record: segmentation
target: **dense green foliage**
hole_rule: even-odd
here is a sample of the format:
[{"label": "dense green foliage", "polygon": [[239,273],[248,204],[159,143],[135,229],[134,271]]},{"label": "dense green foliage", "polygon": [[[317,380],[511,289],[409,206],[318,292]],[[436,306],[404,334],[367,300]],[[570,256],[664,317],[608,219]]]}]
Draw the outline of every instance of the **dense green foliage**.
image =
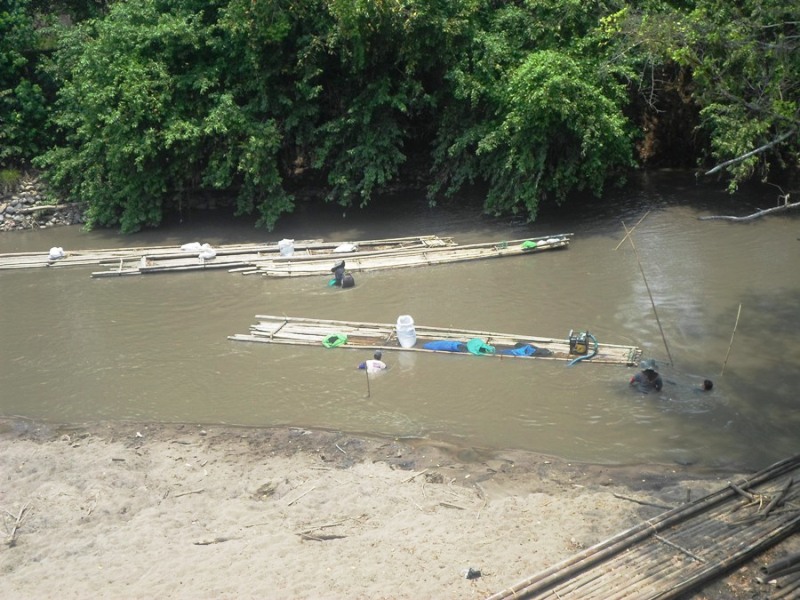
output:
[{"label": "dense green foliage", "polygon": [[[678,91],[684,103],[697,107],[698,122],[693,126],[710,140],[698,159],[726,168],[732,192],[739,183],[756,175],[767,176],[771,166],[796,170],[800,162],[800,5],[776,0],[750,0],[734,3],[717,0],[699,0],[677,8],[665,3],[645,3],[647,8],[620,11],[606,22],[606,26],[617,34],[615,45],[619,56],[631,67],[651,76],[649,85],[646,77],[639,77],[638,88],[657,104],[670,86]],[[664,72],[655,72],[665,66],[674,68],[672,81],[655,83]]]},{"label": "dense green foliage", "polygon": [[711,133],[713,157],[720,161],[742,156],[751,151],[779,140],[787,140],[786,144],[773,148],[768,161],[763,154],[755,154],[730,166],[732,187],[757,172],[766,175],[772,162],[780,166],[798,166],[800,122],[800,4],[776,0],[753,0],[737,3],[714,0],[700,4],[690,15],[688,44],[676,51],[676,60],[691,68],[697,83],[696,101],[700,105],[703,124]]},{"label": "dense green foliage", "polygon": [[449,101],[443,112],[437,136],[435,166],[440,175],[432,191],[446,185],[447,194],[454,194],[466,183],[479,179],[490,184],[485,209],[496,214],[521,211],[535,219],[540,201],[549,198],[560,204],[572,190],[589,189],[599,195],[606,180],[618,169],[632,164],[631,131],[621,113],[626,94],[619,81],[606,75],[600,64],[601,52],[591,46],[590,35],[600,15],[596,4],[572,0],[537,0],[518,5],[509,4],[474,19],[469,42],[448,72]]},{"label": "dense green foliage", "polygon": [[608,182],[621,181],[627,169],[657,158],[665,165],[687,150],[701,164],[724,163],[732,186],[774,166],[798,167],[799,8],[777,0],[746,0],[742,2],[645,0],[641,2],[560,0],[144,0],[129,2],[3,0],[0,24],[0,167],[35,164],[60,195],[89,202],[90,226],[112,226],[128,232],[159,224],[166,213],[186,207],[210,192],[232,197],[238,214],[259,214],[259,224],[269,228],[294,207],[293,192],[310,182],[325,187],[326,200],[347,207],[365,207],[375,195],[408,176],[408,165],[428,164],[429,200],[455,196],[468,184],[486,185],[485,212],[535,218],[542,203],[563,204],[574,191],[589,190],[599,197]]},{"label": "dense green foliage", "polygon": [[48,141],[46,128],[47,116],[46,102],[40,81],[35,71],[36,55],[41,48],[41,38],[36,29],[30,2],[26,0],[12,0],[0,9],[0,167],[7,167],[16,164],[24,164],[43,150]]}]

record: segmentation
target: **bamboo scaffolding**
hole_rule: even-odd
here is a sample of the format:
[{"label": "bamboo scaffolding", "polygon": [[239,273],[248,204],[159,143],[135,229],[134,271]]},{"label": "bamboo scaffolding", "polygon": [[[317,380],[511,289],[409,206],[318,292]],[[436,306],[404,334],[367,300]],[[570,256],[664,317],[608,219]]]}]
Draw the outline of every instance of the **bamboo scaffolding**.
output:
[{"label": "bamboo scaffolding", "polygon": [[[578,589],[579,577],[593,581],[597,579],[593,574],[586,574],[588,570],[627,552],[623,560],[643,561],[654,548],[646,547],[638,552],[631,550],[645,541],[654,544],[653,536],[701,515],[705,517],[699,524],[686,526],[689,533],[678,535],[672,530],[670,540],[695,551],[690,539],[697,537],[698,532],[707,531],[707,542],[712,550],[703,555],[708,562],[688,573],[676,574],[665,584],[664,570],[669,568],[662,557],[660,562],[663,566],[657,574],[658,583],[651,586],[653,593],[647,595],[635,594],[636,598],[657,598],[661,600],[675,598],[703,582],[756,554],[800,527],[800,516],[778,517],[774,514],[765,520],[759,520],[754,527],[733,527],[725,518],[731,511],[730,500],[740,498],[735,489],[727,486],[719,491],[646,521],[490,596],[487,600],[504,600],[514,598],[533,598],[546,593],[548,598],[555,589],[559,598],[566,598],[562,593],[568,587]],[[749,478],[736,483],[743,489],[750,489],[772,481],[800,468],[800,454],[779,462]],[[601,597],[605,600],[613,598],[615,593],[610,588],[603,590]],[[758,537],[754,543],[744,544],[740,540],[743,535],[749,538]],[[728,547],[720,547],[718,539],[732,539]],[[624,563],[618,563],[606,569],[622,569]],[[712,554],[720,555],[720,560],[711,561]],[[647,585],[642,579],[636,579],[635,584]],[[585,588],[579,597],[588,599]],[[618,597],[630,597],[628,588],[627,596],[621,592]],[[631,580],[627,572],[624,579]]]}]

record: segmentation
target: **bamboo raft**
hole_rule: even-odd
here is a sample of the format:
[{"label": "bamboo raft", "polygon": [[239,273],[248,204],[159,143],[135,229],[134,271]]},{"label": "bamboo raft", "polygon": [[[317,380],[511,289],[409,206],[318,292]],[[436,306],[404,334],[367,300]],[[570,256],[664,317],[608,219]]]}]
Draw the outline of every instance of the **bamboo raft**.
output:
[{"label": "bamboo raft", "polygon": [[[238,268],[254,269],[258,266],[280,256],[280,248],[277,242],[222,245],[214,248],[215,258],[205,260],[198,257],[199,251],[187,251],[178,246],[154,246],[66,251],[63,257],[54,259],[50,257],[49,252],[28,252],[0,254],[0,270],[96,265],[106,266],[108,270],[92,273],[92,277],[111,277],[161,272],[226,268],[232,270]],[[456,245],[452,238],[429,235],[351,242],[327,242],[317,239],[294,241],[294,254],[290,257],[280,257],[286,260],[301,260],[305,258],[326,257],[330,260],[336,257],[356,255],[361,253],[413,248]],[[335,250],[344,245],[357,248],[354,252],[340,253]]]},{"label": "bamboo raft", "polygon": [[[212,269],[227,269],[232,272],[239,271],[246,272],[255,270],[260,265],[278,259],[288,263],[313,258],[330,262],[344,257],[357,256],[363,253],[455,245],[452,239],[430,235],[359,241],[355,242],[325,242],[318,240],[295,242],[293,255],[281,256],[278,243],[247,248],[222,246],[214,249],[217,255],[211,259],[199,258],[197,252],[184,252],[164,254],[142,254],[126,265],[124,261],[104,260],[99,263],[108,266],[110,270],[91,273],[93,277],[114,277],[119,276]],[[336,250],[343,247],[355,249],[346,251]]]},{"label": "bamboo raft", "polygon": [[[361,272],[443,264],[482,259],[516,256],[539,253],[543,251],[568,248],[571,234],[559,234],[554,236],[462,245],[404,249],[391,252],[368,254],[346,258],[346,270],[352,272]],[[284,261],[277,259],[260,266],[257,273],[270,277],[320,276],[331,272],[332,263],[328,260]],[[525,247],[525,242],[536,242],[536,247]]]},{"label": "bamboo raft", "polygon": [[[545,360],[583,360],[580,355],[570,354],[569,340],[471,330],[450,329],[415,325],[416,343],[412,348],[404,348],[399,344],[396,325],[263,315],[256,315],[257,323],[251,325],[249,333],[229,336],[232,341],[271,343],[323,347],[323,341],[335,334],[344,334],[347,338],[340,348],[390,350],[452,354],[472,356],[468,351],[454,352],[425,349],[424,343],[436,341],[451,341],[465,343],[476,338],[493,347],[496,352],[488,356],[508,359],[519,358]],[[637,365],[642,353],[639,347],[598,343],[597,352],[594,356],[585,358],[585,362],[625,365]],[[501,352],[529,345],[538,349],[533,355],[509,355]]]},{"label": "bamboo raft", "polygon": [[[198,250],[188,251],[173,247],[168,252],[146,252],[133,255],[126,259],[105,258],[97,262],[102,266],[108,270],[92,272],[92,278],[126,276],[168,272],[193,271],[211,269],[224,269],[249,265],[265,256],[277,255],[279,251],[278,243],[262,244],[224,245],[213,248],[215,256],[209,259],[200,258]],[[300,249],[305,249],[324,244],[321,240],[305,240],[296,243]]]},{"label": "bamboo raft", "polygon": [[[239,271],[247,272],[256,269],[259,265],[279,258],[288,262],[310,258],[315,258],[331,262],[339,257],[358,255],[362,253],[455,244],[451,238],[441,238],[437,236],[413,236],[407,237],[349,242],[325,242],[318,240],[295,242],[293,255],[281,257],[279,244],[273,244],[243,253],[223,247],[216,249],[216,256],[212,259],[199,258],[197,254],[167,255],[144,255],[131,265],[120,264],[108,271],[92,273],[92,277],[102,277],[211,269],[227,269],[232,272]],[[346,251],[338,250],[343,247],[354,249]],[[103,262],[111,267],[116,266],[111,262]]]},{"label": "bamboo raft", "polygon": [[0,269],[21,269],[45,267],[83,266],[97,264],[108,267],[106,271],[93,272],[91,277],[112,277],[162,272],[226,268],[230,270],[256,269],[258,265],[279,258],[284,261],[301,260],[312,258],[332,260],[338,257],[405,249],[454,246],[452,238],[429,235],[349,242],[325,242],[319,239],[295,241],[293,255],[286,257],[280,256],[280,244],[276,242],[223,245],[213,248],[215,255],[213,259],[199,258],[199,251],[185,249],[175,246],[157,246],[68,251],[60,258],[53,259],[47,252],[31,252],[0,254]]},{"label": "bamboo raft", "polygon": [[[625,599],[648,600],[670,600],[680,598],[742,564],[800,529],[800,483],[800,454],[776,463],[751,477],[728,485],[716,492],[663,513],[577,554],[490,596],[487,600],[547,599],[614,600]],[[772,579],[782,574],[773,569]]]},{"label": "bamboo raft", "polygon": [[[187,252],[176,246],[145,246],[139,247],[67,251],[62,258],[51,259],[48,252],[29,252],[0,254],[0,270],[51,267],[84,266],[98,264],[112,266],[119,269],[121,263],[124,269],[137,269],[143,257],[148,260],[176,260],[197,259],[197,252]],[[222,257],[231,256],[258,256],[264,253],[278,253],[278,243],[249,243],[220,246],[216,248],[217,255]],[[302,247],[323,243],[319,240],[309,240],[296,243]]]},{"label": "bamboo raft", "polygon": [[325,267],[325,272],[330,273],[332,265],[339,261],[344,259],[348,266],[353,262],[369,257],[370,258],[425,251],[435,249],[458,247],[457,243],[450,237],[442,237],[432,235],[360,242],[355,242],[356,250],[349,252],[335,251],[337,244],[330,244],[328,248],[310,248],[305,251],[296,252],[290,256],[272,255],[264,256],[246,267],[230,269],[230,272],[240,272],[245,275],[256,274],[262,274],[269,269],[274,267],[281,268],[291,265],[314,263]]}]

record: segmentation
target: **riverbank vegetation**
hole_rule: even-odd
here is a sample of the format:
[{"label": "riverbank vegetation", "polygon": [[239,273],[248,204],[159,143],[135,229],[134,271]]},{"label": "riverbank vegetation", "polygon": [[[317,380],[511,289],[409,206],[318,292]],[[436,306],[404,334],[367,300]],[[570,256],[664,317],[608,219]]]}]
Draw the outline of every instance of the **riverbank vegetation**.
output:
[{"label": "riverbank vegetation", "polygon": [[797,169],[800,150],[798,99],[800,95],[800,6],[776,0],[672,0],[585,2],[578,0],[293,0],[149,0],[126,2],[11,0],[0,14],[0,170],[37,168],[60,199],[86,201],[90,227],[117,227],[126,233],[158,225],[167,213],[190,207],[196,199],[214,193],[231,199],[237,214],[257,214],[259,224],[268,228],[293,209],[298,189],[321,189],[321,199],[348,208],[365,207],[378,194],[398,185],[426,186],[431,204],[457,195],[466,185],[485,185],[487,214],[516,214],[533,221],[544,204],[564,204],[572,193],[587,190],[598,196],[631,169],[652,166],[698,167],[712,176],[726,176],[732,191],[742,182]]}]

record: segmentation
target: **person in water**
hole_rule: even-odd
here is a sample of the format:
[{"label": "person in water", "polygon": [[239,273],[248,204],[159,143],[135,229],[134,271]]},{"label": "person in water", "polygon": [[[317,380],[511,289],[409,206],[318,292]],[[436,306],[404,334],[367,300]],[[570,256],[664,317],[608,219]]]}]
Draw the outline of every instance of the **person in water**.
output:
[{"label": "person in water", "polygon": [[331,270],[334,276],[333,285],[344,288],[349,288],[355,285],[353,276],[348,272],[345,271],[345,261],[343,260],[337,262]]},{"label": "person in water", "polygon": [[658,374],[655,360],[651,359],[647,359],[640,363],[641,371],[632,377],[630,381],[630,386],[636,386],[642,391],[648,391],[652,389],[659,391],[663,388],[663,382],[661,376]]},{"label": "person in water", "polygon": [[369,373],[376,373],[387,369],[387,365],[382,361],[382,353],[380,350],[376,350],[373,355],[373,359],[360,363],[358,367],[360,369],[365,369]]},{"label": "person in water", "polygon": [[705,379],[699,388],[703,391],[711,391],[713,388],[713,383],[710,379]]}]

